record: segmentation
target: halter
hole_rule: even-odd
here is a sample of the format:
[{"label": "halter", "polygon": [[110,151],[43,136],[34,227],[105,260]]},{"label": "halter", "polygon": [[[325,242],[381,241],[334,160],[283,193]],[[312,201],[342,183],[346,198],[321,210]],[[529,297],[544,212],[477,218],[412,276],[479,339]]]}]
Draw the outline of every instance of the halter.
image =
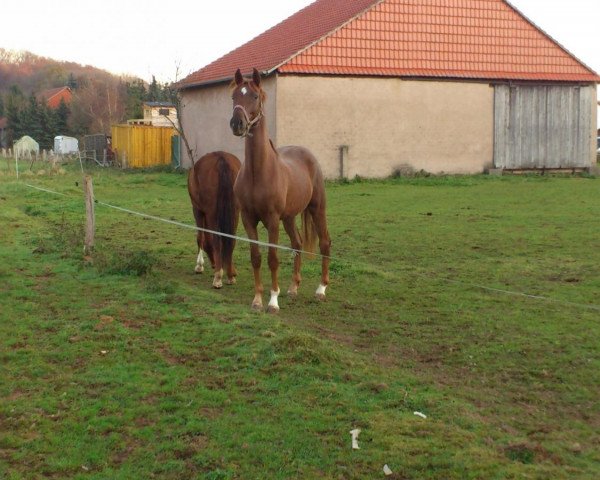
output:
[{"label": "halter", "polygon": [[237,109],[241,109],[246,121],[246,125],[244,130],[241,136],[244,138],[253,136],[249,131],[260,121],[263,116],[263,111],[262,98],[259,104],[259,108],[258,112],[254,118],[251,121],[246,110],[242,105],[238,104],[234,106],[233,111]]}]

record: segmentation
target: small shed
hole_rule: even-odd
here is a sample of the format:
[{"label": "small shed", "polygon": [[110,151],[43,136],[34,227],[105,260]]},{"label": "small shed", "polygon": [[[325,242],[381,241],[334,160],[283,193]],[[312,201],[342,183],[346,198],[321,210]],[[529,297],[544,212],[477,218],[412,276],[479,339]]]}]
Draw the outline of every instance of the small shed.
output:
[{"label": "small shed", "polygon": [[39,155],[39,144],[31,137],[26,135],[22,137],[17,141],[15,142],[13,147],[15,156],[18,159],[26,156],[30,158],[33,155]]},{"label": "small shed", "polygon": [[66,155],[79,152],[78,144],[78,140],[76,138],[65,136],[56,136],[54,139],[54,150],[55,154]]},{"label": "small shed", "polygon": [[164,127],[158,127],[147,125],[133,125],[114,125],[111,127],[112,137],[112,148],[117,161],[125,168],[130,167],[134,168],[155,166],[162,165],[170,165],[172,162],[172,138],[177,133],[174,128]]},{"label": "small shed", "polygon": [[165,102],[144,102],[143,105],[144,118],[143,119],[145,123],[155,126],[170,127],[178,128],[178,124],[177,109],[173,103]]}]

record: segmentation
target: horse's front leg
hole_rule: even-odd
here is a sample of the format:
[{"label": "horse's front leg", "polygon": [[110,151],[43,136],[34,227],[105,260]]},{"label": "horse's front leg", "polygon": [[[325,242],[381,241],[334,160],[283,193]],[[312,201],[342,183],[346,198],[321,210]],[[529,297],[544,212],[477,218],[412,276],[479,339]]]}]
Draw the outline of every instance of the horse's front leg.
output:
[{"label": "horse's front leg", "polygon": [[[277,248],[269,247],[268,254],[268,263],[271,274],[271,295],[267,311],[270,313],[278,313],[280,309],[278,302],[278,298],[280,291],[278,283],[278,273],[279,263],[277,251]],[[268,232],[268,242],[277,246],[279,239],[279,218],[274,216],[268,219],[266,225]]]},{"label": "horse's front leg", "polygon": [[[252,310],[262,310],[263,306],[262,296],[263,288],[260,275],[261,257],[259,246],[255,243],[250,243],[251,261],[254,275],[255,295],[252,304]],[[258,221],[257,219],[242,211],[242,221],[249,239],[256,241],[258,240],[258,236],[257,229]]]}]

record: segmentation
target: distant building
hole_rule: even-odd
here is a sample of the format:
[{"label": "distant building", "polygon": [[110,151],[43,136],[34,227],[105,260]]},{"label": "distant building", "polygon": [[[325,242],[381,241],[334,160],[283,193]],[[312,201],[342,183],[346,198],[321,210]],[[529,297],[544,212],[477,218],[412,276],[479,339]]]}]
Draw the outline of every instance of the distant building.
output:
[{"label": "distant building", "polygon": [[174,104],[166,102],[143,102],[143,114],[144,116],[143,121],[135,120],[131,120],[127,123],[132,123],[166,127],[178,127],[177,111]]},{"label": "distant building", "polygon": [[65,104],[69,105],[72,100],[72,92],[69,86],[64,86],[43,91],[37,95],[37,99],[46,103],[49,108],[56,109],[59,107],[61,100],[64,100]]}]

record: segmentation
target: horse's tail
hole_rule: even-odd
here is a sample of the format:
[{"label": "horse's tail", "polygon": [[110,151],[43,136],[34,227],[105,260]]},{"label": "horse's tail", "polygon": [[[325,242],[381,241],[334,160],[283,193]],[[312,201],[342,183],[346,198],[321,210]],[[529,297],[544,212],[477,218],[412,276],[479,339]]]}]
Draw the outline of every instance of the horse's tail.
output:
[{"label": "horse's tail", "polygon": [[[219,232],[231,235],[235,234],[236,216],[232,177],[233,173],[228,163],[222,154],[220,153],[217,161],[218,177],[217,200],[216,204],[217,216],[217,224]],[[223,236],[221,237],[222,253],[222,258],[227,258],[232,255],[234,247],[234,239]]]},{"label": "horse's tail", "polygon": [[301,216],[302,218],[303,246],[303,250],[309,253],[308,258],[314,258],[315,256],[317,240],[318,239],[316,226],[313,218],[308,208],[303,211]]}]

